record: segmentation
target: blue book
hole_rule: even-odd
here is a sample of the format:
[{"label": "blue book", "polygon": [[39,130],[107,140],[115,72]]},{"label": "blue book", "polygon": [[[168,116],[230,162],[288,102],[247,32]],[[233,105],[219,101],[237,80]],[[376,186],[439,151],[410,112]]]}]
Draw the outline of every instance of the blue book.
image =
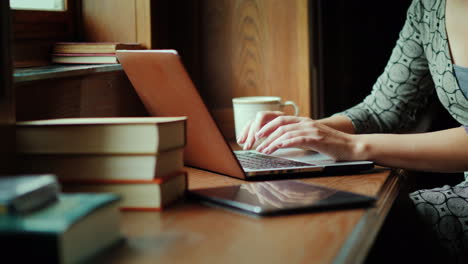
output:
[{"label": "blue book", "polygon": [[77,193],[73,194],[60,194],[58,201],[43,209],[26,215],[0,215],[0,247],[2,251],[2,258],[13,259],[17,263],[23,262],[58,263],[74,263],[86,261],[101,251],[120,241],[118,201],[121,197],[110,193]]},{"label": "blue book", "polygon": [[20,214],[29,212],[46,206],[57,199],[60,190],[60,186],[55,176],[51,174],[40,174],[36,175],[28,175],[8,176],[0,177],[0,215],[5,214]]}]

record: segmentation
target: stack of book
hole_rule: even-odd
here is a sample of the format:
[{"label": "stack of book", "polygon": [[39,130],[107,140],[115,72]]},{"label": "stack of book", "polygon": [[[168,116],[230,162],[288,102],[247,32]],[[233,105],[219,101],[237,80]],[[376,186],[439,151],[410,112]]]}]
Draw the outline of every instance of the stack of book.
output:
[{"label": "stack of book", "polygon": [[117,59],[115,54],[116,50],[127,50],[142,49],[141,45],[137,43],[126,43],[104,42],[59,42],[54,44],[52,55],[52,62],[62,64],[114,64],[118,63]]},{"label": "stack of book", "polygon": [[186,143],[186,117],[133,117],[129,118],[119,117],[117,118],[69,118],[18,122],[16,131],[17,151],[20,156],[20,168],[22,172],[35,173],[53,173],[57,175],[65,192],[111,192],[119,194],[122,198],[120,202],[120,208],[124,210],[160,210],[186,193],[187,185],[187,179],[186,174],[183,170],[183,154]]},{"label": "stack of book", "polygon": [[[18,263],[31,263],[39,260],[45,263],[80,263],[88,260],[107,248],[121,241],[119,223],[118,196],[113,194],[66,194],[60,193],[60,185],[54,175],[46,174],[42,175],[23,175],[4,177],[0,177],[0,246],[2,250],[2,259]],[[18,249],[27,249],[27,254],[20,254]],[[99,235],[96,235],[96,230],[99,230]]]}]

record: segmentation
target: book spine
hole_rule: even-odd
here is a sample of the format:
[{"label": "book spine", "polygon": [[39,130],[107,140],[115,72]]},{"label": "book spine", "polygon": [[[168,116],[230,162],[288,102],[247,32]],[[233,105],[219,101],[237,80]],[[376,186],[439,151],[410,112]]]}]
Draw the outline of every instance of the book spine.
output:
[{"label": "book spine", "polygon": [[55,53],[51,55],[53,56],[60,57],[96,57],[94,56],[103,57],[114,57],[117,55],[114,53]]},{"label": "book spine", "polygon": [[152,179],[153,180],[145,180],[131,179],[127,180],[123,179],[88,179],[66,178],[59,178],[59,181],[64,184],[82,183],[83,184],[131,184],[148,183],[161,184],[173,178],[178,175],[182,174],[186,174],[186,172],[184,171],[176,171],[171,173],[170,173],[161,177]]}]

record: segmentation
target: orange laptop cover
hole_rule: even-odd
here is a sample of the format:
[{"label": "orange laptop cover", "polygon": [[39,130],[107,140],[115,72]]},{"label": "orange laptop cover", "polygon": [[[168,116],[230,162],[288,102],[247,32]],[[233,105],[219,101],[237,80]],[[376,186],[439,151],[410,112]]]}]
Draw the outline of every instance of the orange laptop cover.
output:
[{"label": "orange laptop cover", "polygon": [[224,137],[221,133],[185,69],[177,52],[173,50],[118,50],[116,54],[128,77],[149,113],[154,116],[187,116],[187,143],[184,154],[185,164],[191,166],[239,178],[245,178],[245,174]]}]

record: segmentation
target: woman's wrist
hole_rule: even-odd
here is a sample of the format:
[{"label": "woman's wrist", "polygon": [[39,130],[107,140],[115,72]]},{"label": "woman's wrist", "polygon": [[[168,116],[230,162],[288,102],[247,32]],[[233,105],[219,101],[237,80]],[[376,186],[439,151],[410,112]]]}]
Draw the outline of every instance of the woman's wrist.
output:
[{"label": "woman's wrist", "polygon": [[350,136],[351,138],[351,146],[352,160],[372,160],[371,149],[371,145],[368,139],[369,135],[363,134],[354,134]]},{"label": "woman's wrist", "polygon": [[327,126],[340,131],[343,132],[350,134],[354,134],[355,133],[355,129],[353,124],[349,118],[343,115],[335,115],[333,116],[317,120],[315,121]]}]

